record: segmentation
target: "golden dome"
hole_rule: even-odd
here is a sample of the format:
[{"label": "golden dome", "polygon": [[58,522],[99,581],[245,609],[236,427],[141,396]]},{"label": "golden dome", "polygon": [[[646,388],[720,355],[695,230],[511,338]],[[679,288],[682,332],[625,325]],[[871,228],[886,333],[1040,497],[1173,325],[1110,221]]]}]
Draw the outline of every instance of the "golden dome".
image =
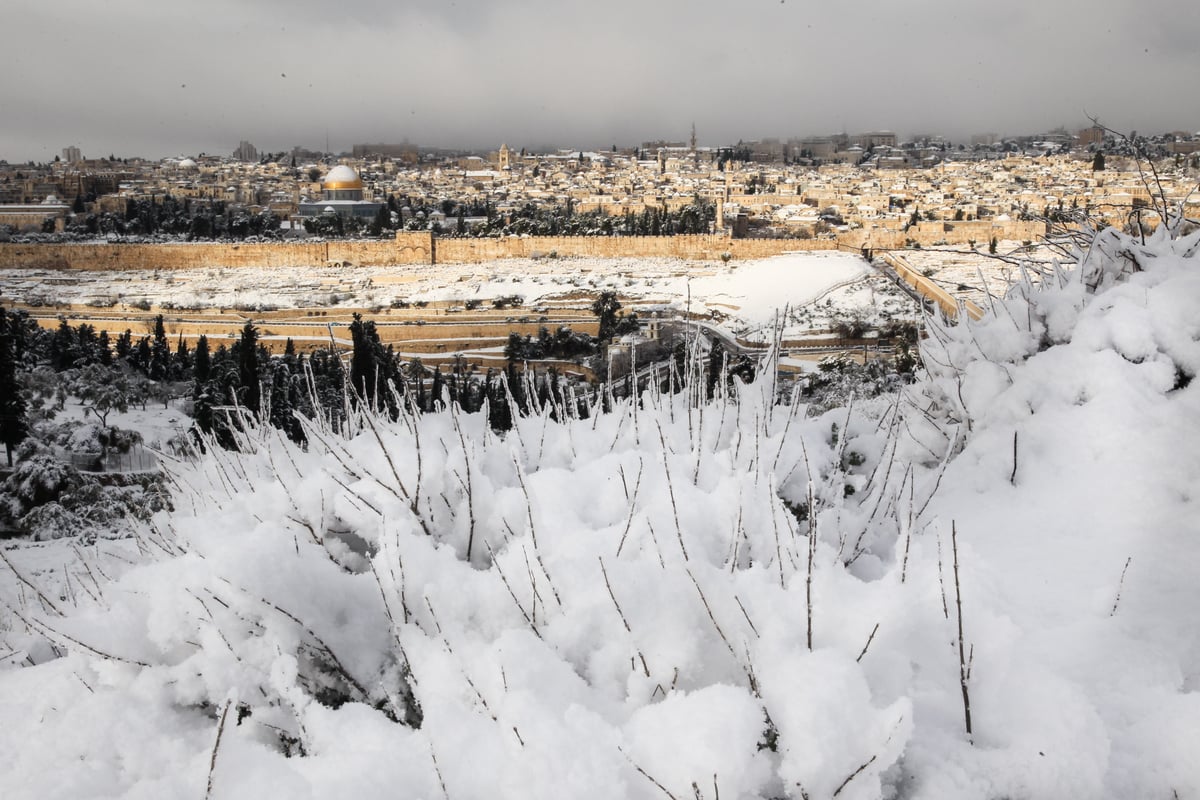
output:
[{"label": "golden dome", "polygon": [[331,169],[322,182],[322,188],[327,191],[344,190],[359,190],[363,189],[362,181],[354,169],[346,165],[337,165]]}]

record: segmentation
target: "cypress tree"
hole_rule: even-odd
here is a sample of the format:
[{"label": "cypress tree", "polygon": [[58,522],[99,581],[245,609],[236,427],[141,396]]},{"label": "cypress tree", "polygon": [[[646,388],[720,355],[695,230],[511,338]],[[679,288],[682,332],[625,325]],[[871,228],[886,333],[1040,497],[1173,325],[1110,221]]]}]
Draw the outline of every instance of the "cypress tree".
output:
[{"label": "cypress tree", "polygon": [[166,336],[163,315],[159,314],[155,319],[150,356],[147,368],[147,373],[151,380],[159,381],[167,379],[170,365],[170,353],[169,343]]},{"label": "cypress tree", "polygon": [[144,374],[148,374],[152,357],[152,352],[149,337],[142,337],[137,346],[131,355],[131,362],[133,367]]},{"label": "cypress tree", "polygon": [[397,392],[403,392],[404,384],[393,353],[382,346],[374,321],[364,321],[360,314],[355,314],[350,329],[353,345],[350,374],[350,381],[356,403],[359,397],[371,406],[386,407],[393,417],[399,413],[392,391],[388,387],[389,381]]},{"label": "cypress tree", "polygon": [[60,319],[60,325],[55,331],[50,341],[50,355],[51,365],[57,372],[73,367],[78,356],[75,333],[65,319]]},{"label": "cypress tree", "polygon": [[116,354],[119,360],[124,361],[129,361],[133,348],[131,330],[127,328],[123,333],[118,336],[116,343]]},{"label": "cypress tree", "polygon": [[431,390],[429,403],[431,411],[437,409],[438,404],[444,404],[443,398],[444,382],[441,371],[439,366],[435,366]]},{"label": "cypress tree", "polygon": [[201,385],[209,380],[211,373],[211,360],[208,341],[206,335],[201,335],[197,343],[194,360],[193,374],[197,389]]},{"label": "cypress tree", "polygon": [[246,409],[257,416],[261,409],[261,390],[259,369],[258,331],[251,321],[247,321],[242,330],[239,348],[239,366],[238,373],[242,389],[241,396],[241,403]]},{"label": "cypress tree", "polygon": [[26,404],[16,380],[16,353],[12,331],[14,324],[4,310],[0,307],[0,439],[5,445],[8,467],[13,465],[13,448],[26,438],[29,433]]},{"label": "cypress tree", "polygon": [[99,335],[97,344],[99,360],[100,364],[104,366],[112,366],[113,362],[113,358],[109,336],[106,330],[102,330]]}]

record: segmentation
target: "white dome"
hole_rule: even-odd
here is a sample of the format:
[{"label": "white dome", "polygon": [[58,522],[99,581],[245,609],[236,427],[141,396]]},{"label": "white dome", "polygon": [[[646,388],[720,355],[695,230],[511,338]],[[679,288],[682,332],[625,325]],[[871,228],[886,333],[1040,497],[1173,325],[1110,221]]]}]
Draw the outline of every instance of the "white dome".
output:
[{"label": "white dome", "polygon": [[178,167],[181,169],[193,169],[197,167],[197,162],[190,158],[185,158],[178,162]]},{"label": "white dome", "polygon": [[361,186],[361,181],[354,169],[346,165],[337,165],[330,170],[323,180],[323,184],[356,185]]}]

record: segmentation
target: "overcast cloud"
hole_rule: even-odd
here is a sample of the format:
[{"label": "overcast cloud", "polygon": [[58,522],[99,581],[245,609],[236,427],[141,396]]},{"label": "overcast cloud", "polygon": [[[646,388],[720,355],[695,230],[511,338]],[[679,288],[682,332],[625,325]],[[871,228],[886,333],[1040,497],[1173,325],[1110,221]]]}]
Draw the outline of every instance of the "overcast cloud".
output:
[{"label": "overcast cloud", "polygon": [[74,143],[89,157],[229,153],[245,138],[264,152],[302,146],[343,150],[359,142],[409,142],[442,146],[608,147],[659,138],[686,139],[694,120],[701,144],[884,128],[903,134],[939,132],[958,140],[978,131],[1017,134],[1086,124],[1085,109],[1116,129],[1147,131],[1200,129],[1200,4],[1193,0],[1024,0],[980,3],[975,0],[726,0],[609,0],[605,2],[453,0],[431,3],[396,0],[57,0],[5,0],[5,74],[0,80],[0,159],[45,161]]}]

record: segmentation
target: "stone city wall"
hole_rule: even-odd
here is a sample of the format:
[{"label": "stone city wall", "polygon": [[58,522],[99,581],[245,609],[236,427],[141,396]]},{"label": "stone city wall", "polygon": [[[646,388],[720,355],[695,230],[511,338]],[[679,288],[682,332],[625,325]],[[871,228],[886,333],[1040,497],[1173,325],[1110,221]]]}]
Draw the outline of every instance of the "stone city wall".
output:
[{"label": "stone city wall", "polygon": [[394,240],[371,241],[340,241],[293,243],[177,243],[155,244],[120,243],[54,244],[0,244],[0,268],[76,269],[93,271],[194,269],[216,267],[281,267],[322,266],[332,263],[381,266],[430,263],[432,256],[432,236],[428,233],[400,233]]},{"label": "stone city wall", "polygon": [[970,221],[944,221],[922,222],[907,229],[880,227],[855,229],[839,235],[839,240],[845,249],[858,249],[864,247],[880,250],[903,249],[911,242],[925,247],[941,245],[961,245],[973,242],[978,249],[985,249],[993,236],[999,241],[1036,241],[1046,235],[1046,223],[1039,221],[1013,221],[994,222],[990,220],[974,220]]},{"label": "stone city wall", "polygon": [[436,263],[474,263],[507,258],[525,258],[555,255],[559,257],[584,256],[607,258],[638,257],[670,257],[690,259],[715,260],[727,252],[734,259],[758,258],[802,250],[828,250],[837,248],[836,241],[813,239],[735,239],[721,235],[681,235],[669,236],[529,237],[484,238],[480,239],[437,239],[435,245]]},{"label": "stone city wall", "polygon": [[800,251],[879,249],[903,249],[910,240],[925,246],[973,242],[984,248],[992,236],[1002,240],[1037,240],[1045,231],[1040,222],[922,222],[906,231],[881,228],[851,230],[834,238],[784,239],[734,239],[725,235],[457,238],[438,238],[428,232],[401,232],[389,240],[282,243],[179,243],[147,244],[125,243],[47,244],[0,243],[0,269],[70,269],[95,271],[324,266],[332,263],[353,266],[391,266],[439,263],[476,263],[507,258],[558,257],[637,258],[662,257],[717,261],[725,254],[738,261]]}]

